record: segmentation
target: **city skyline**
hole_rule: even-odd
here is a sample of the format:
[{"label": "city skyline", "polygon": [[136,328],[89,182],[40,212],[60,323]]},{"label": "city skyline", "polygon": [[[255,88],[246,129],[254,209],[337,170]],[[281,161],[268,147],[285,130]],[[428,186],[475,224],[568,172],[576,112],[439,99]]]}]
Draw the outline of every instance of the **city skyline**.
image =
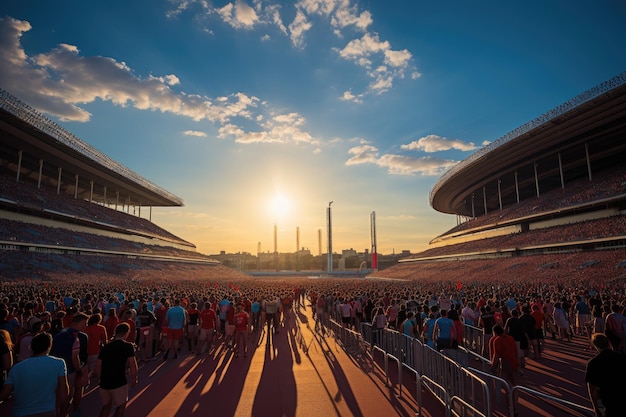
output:
[{"label": "city skyline", "polygon": [[626,36],[621,27],[626,18],[626,5],[613,0],[599,5],[583,1],[533,1],[522,4],[475,5],[464,2],[437,4],[408,0],[388,2],[329,0],[271,1],[267,0],[205,1],[183,0],[92,3],[72,1],[45,4],[8,0],[0,17],[0,87],[38,110],[97,149],[185,201],[185,207],[153,208],[152,221],[195,245],[204,254],[256,252],[260,241],[262,249],[273,251],[275,224],[279,253],[296,251],[296,227],[300,232],[300,245],[317,254],[319,229],[326,249],[326,209],[333,200],[333,248],[370,249],[370,213],[376,211],[378,252],[384,254],[425,251],[429,241],[457,224],[455,216],[435,212],[429,205],[429,191],[443,173],[485,145],[626,69],[626,56],[620,51]]}]

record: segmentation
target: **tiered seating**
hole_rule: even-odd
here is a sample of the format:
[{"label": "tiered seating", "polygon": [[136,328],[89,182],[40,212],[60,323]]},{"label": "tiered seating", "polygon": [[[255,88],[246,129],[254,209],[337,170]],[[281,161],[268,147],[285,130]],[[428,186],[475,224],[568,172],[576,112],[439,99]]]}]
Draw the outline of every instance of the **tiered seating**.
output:
[{"label": "tiered seating", "polygon": [[541,194],[540,198],[532,198],[521,201],[517,204],[495,211],[486,214],[458,225],[440,236],[444,236],[465,230],[488,226],[533,215],[537,215],[559,209],[563,209],[589,203],[603,199],[626,194],[626,171],[618,169],[596,173],[591,182],[586,179],[580,179],[567,184],[565,190],[561,189],[554,190]]},{"label": "tiered seating", "polygon": [[80,199],[75,199],[71,196],[64,193],[56,194],[56,190],[52,190],[46,187],[37,188],[36,184],[26,181],[16,182],[15,178],[7,175],[0,175],[0,198],[5,207],[14,209],[23,208],[33,210],[40,215],[48,217],[52,213],[93,223],[92,227],[99,227],[103,224],[128,232],[138,232],[145,235],[159,237],[183,244],[189,244],[183,240],[145,219]]}]

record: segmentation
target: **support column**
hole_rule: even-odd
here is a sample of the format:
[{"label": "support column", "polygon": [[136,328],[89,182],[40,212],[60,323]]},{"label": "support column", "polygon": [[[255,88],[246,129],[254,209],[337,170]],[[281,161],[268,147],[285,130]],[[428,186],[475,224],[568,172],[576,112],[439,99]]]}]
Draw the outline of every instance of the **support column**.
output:
[{"label": "support column", "polygon": [[118,208],[119,202],[119,191],[116,191],[116,197],[115,210],[119,209]]},{"label": "support column", "polygon": [[59,167],[58,170],[57,190],[57,195],[61,194],[60,193],[61,183],[62,171],[62,167]]},{"label": "support column", "polygon": [[94,180],[90,180],[90,193],[89,202],[92,203],[93,199]]},{"label": "support column", "polygon": [[515,174],[515,180],[516,196],[517,202],[519,205],[520,199],[519,191],[518,178],[518,173],[516,169]]},{"label": "support column", "polygon": [[77,199],[78,186],[79,182],[79,176],[77,175],[75,175],[75,186],[74,199]]},{"label": "support column", "polygon": [[472,218],[474,219],[476,218],[475,214],[475,210],[474,197],[475,197],[473,192],[471,196],[472,213]]},{"label": "support column", "polygon": [[558,156],[558,157],[560,176],[562,189],[566,188],[565,187],[563,171],[562,160],[561,154],[559,151]]},{"label": "support column", "polygon": [[20,150],[18,152],[18,162],[16,178],[16,182],[19,182],[20,178],[21,168],[23,152],[24,151]]},{"label": "support column", "polygon": [[588,178],[590,182],[592,179],[592,170],[591,163],[589,155],[588,143],[586,141],[585,144],[585,149],[586,157],[588,172]]},{"label": "support column", "polygon": [[537,167],[538,169],[538,164],[536,163],[534,163],[534,171],[536,187],[536,194],[538,198],[540,195],[538,177],[538,172]]},{"label": "support column", "polygon": [[499,206],[501,212],[502,208],[502,203],[501,186],[501,179],[499,178],[497,183],[498,185],[498,190]]},{"label": "support column", "polygon": [[487,186],[483,186],[483,196],[484,210],[484,214],[486,215],[488,211],[487,208],[486,188],[486,187]]},{"label": "support column", "polygon": [[39,161],[39,166],[38,183],[38,188],[41,188],[41,180],[43,167],[44,161],[45,160],[41,159]]}]

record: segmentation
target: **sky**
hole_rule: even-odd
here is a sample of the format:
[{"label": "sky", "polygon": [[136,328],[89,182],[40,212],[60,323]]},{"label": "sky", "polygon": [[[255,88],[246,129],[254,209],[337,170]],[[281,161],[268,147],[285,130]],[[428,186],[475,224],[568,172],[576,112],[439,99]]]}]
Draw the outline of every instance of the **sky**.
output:
[{"label": "sky", "polygon": [[278,252],[294,252],[298,245],[318,255],[321,229],[323,254],[327,251],[326,210],[332,200],[333,251],[371,249],[370,214],[376,212],[377,251],[382,254],[424,251],[430,240],[456,225],[457,216],[435,212],[430,205],[429,192],[442,174],[480,148],[568,100],[626,70],[626,3],[622,1],[534,0],[520,2],[389,0],[210,1],[206,0],[61,1],[3,0],[0,4],[0,87],[37,109],[86,142],[152,182],[183,199],[184,207],[153,208],[151,221],[197,246],[200,253],[274,252],[274,227]]}]

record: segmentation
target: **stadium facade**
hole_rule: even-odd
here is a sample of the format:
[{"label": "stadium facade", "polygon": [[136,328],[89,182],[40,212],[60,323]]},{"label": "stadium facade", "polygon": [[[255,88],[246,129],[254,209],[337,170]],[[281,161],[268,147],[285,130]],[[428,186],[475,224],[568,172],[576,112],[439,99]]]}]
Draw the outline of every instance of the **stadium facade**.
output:
[{"label": "stadium facade", "polygon": [[[530,263],[529,257],[519,262],[520,256],[562,254],[572,259],[571,267],[604,263],[614,277],[623,276],[626,255],[626,71],[583,93],[516,129],[468,157],[443,175],[431,190],[430,203],[435,210],[457,216],[457,225],[431,240],[429,250],[400,260],[399,266],[384,271],[383,275],[391,277],[413,277],[430,262],[514,258],[504,268]],[[544,257],[536,261],[531,269],[559,262],[557,258]]]},{"label": "stadium facade", "polygon": [[[207,256],[196,252],[195,245],[152,223],[152,207],[182,207],[184,202],[181,198],[155,184],[99,151],[9,93],[0,88],[0,277],[33,277],[44,278],[61,273],[101,273],[123,277],[142,275],[142,270],[161,270],[162,275],[175,275],[178,270],[188,269],[190,275],[201,276],[230,275],[231,271]],[[201,269],[207,267],[213,272],[207,273]]]}]

